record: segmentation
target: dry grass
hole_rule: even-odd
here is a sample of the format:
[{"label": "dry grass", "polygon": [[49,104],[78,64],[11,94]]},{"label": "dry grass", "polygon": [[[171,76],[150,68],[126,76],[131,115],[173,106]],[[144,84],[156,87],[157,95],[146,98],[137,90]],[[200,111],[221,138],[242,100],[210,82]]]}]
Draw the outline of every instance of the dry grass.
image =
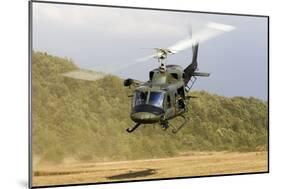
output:
[{"label": "dry grass", "polygon": [[33,186],[52,185],[83,183],[110,182],[115,181],[126,180],[153,179],[160,178],[192,176],[241,173],[252,172],[263,172],[267,171],[267,152],[263,151],[264,152],[250,152],[246,153],[230,152],[195,152],[183,154],[179,157],[158,159],[140,160],[131,161],[109,162],[98,163],[94,162],[83,163],[79,162],[69,161],[59,165],[42,164],[37,162],[34,166],[33,179]]}]

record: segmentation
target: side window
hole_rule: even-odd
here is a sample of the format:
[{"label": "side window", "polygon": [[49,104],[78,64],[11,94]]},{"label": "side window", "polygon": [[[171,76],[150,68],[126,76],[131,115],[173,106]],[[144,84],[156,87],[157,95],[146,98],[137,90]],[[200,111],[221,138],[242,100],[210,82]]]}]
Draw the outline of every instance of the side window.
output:
[{"label": "side window", "polygon": [[171,75],[174,79],[178,80],[178,74],[176,73],[171,73]]}]

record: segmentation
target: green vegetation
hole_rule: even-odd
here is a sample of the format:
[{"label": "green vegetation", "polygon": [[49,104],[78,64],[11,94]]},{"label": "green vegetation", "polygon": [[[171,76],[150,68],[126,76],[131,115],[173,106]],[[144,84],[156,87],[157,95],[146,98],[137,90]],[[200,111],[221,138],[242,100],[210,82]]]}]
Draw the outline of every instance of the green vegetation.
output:
[{"label": "green vegetation", "polygon": [[[258,99],[240,97],[228,98],[201,91],[192,93],[200,98],[191,100],[187,126],[177,134],[172,134],[170,130],[164,131],[157,125],[145,125],[132,134],[128,134],[125,129],[134,125],[129,117],[131,100],[127,97],[132,91],[123,87],[123,82],[119,77],[109,76],[97,81],[85,81],[72,79],[62,76],[62,73],[78,69],[71,60],[52,56],[45,53],[34,52],[32,66],[32,111],[33,153],[38,156],[44,161],[61,162],[65,157],[70,157],[85,161],[91,160],[100,161],[136,159],[174,156],[192,150],[198,150],[219,151],[223,150],[232,151],[252,151],[262,149],[267,149],[268,110],[267,103]],[[180,125],[180,118],[171,121],[171,125]]]}]

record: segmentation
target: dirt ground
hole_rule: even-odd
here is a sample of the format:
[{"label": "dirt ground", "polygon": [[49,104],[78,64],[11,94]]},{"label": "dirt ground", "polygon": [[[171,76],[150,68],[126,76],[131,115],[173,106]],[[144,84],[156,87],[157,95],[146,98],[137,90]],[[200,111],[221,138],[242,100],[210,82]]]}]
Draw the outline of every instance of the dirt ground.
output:
[{"label": "dirt ground", "polygon": [[69,184],[86,183],[109,182],[131,180],[156,179],[159,178],[180,177],[199,176],[205,175],[228,174],[254,172],[266,172],[268,167],[267,162],[267,152],[250,152],[246,153],[230,152],[189,152],[178,157],[158,159],[137,160],[131,161],[107,162],[98,162],[100,163],[90,162],[84,163],[72,161],[66,161],[65,163],[57,165],[43,164],[35,164],[33,167],[33,186],[58,185]]}]

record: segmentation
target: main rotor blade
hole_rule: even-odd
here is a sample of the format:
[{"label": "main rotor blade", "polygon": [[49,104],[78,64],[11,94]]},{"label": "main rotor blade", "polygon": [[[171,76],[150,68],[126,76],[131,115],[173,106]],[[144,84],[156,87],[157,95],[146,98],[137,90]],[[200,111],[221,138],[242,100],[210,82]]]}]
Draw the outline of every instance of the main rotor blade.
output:
[{"label": "main rotor blade", "polygon": [[99,72],[95,72],[90,70],[86,70],[80,69],[81,70],[77,70],[61,74],[63,75],[63,76],[72,78],[77,79],[89,81],[95,81],[103,78],[108,75],[110,75],[105,73]]},{"label": "main rotor blade", "polygon": [[140,62],[144,62],[156,56],[157,56],[157,54],[153,54],[142,58],[140,58],[135,61]]},{"label": "main rotor blade", "polygon": [[233,30],[235,28],[232,26],[218,23],[210,22],[205,25],[207,26],[203,28],[203,29],[196,33],[192,35],[192,39],[188,37],[180,41],[173,45],[168,48],[169,49],[174,53],[176,53],[190,47],[194,44],[198,42],[203,42],[219,35],[225,32],[228,32]]},{"label": "main rotor blade", "polygon": [[[195,32],[191,30],[191,26],[189,26],[189,36],[184,39],[179,41],[173,45],[172,45],[168,48],[152,48],[156,50],[163,49],[167,50],[168,53],[171,54],[177,53],[187,48],[192,46],[194,43],[199,42],[203,42],[223,33],[231,31],[235,28],[232,26],[218,23],[210,22],[209,22],[200,30],[197,32]],[[95,81],[104,78],[105,76],[112,75],[105,73],[101,72],[97,72],[89,70],[80,69],[62,74],[63,76],[72,78],[77,79],[89,81]],[[150,55],[136,60],[138,61],[132,64],[131,63],[118,68],[114,71],[113,69],[111,73],[117,73],[129,67],[133,67],[137,62],[142,62],[146,61],[150,59],[158,56],[157,52],[155,53]]]},{"label": "main rotor blade", "polygon": [[[172,54],[177,53],[180,51],[185,50],[185,49],[190,47],[194,44],[198,42],[203,42],[219,35],[225,32],[233,31],[232,30],[236,28],[233,26],[223,24],[212,22],[208,22],[202,29],[197,32],[194,33],[193,31],[191,34],[191,26],[189,26],[189,36],[184,39],[179,41],[173,45],[172,45],[168,48],[164,48],[170,50]],[[154,57],[157,57],[157,53],[154,53],[154,54],[147,56],[146,57],[137,59],[138,62],[141,62],[146,61]]]}]

